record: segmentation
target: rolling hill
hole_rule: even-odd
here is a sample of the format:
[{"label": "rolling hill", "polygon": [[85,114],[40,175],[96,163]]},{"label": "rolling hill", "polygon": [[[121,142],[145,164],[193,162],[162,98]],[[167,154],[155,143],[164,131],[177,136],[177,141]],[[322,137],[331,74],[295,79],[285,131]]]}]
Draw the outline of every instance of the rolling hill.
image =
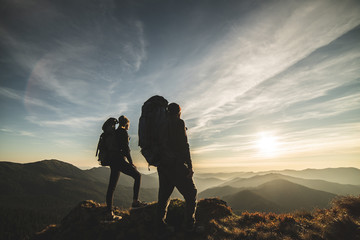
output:
[{"label": "rolling hill", "polygon": [[276,204],[280,205],[280,212],[289,212],[295,209],[299,209],[311,210],[315,208],[324,208],[328,207],[330,202],[337,195],[326,192],[312,189],[298,184],[293,183],[282,179],[277,179],[263,184],[254,190],[254,192],[266,199],[276,203]]},{"label": "rolling hill", "polygon": [[[0,162],[0,204],[0,214],[2,217],[3,224],[0,224],[0,232],[3,234],[11,234],[6,237],[0,235],[0,239],[21,239],[34,231],[38,231],[51,223],[56,223],[60,221],[70,209],[74,207],[78,202],[87,199],[93,199],[99,202],[104,202],[107,188],[107,183],[97,181],[96,177],[81,170],[70,164],[55,160],[46,160],[34,163],[23,164],[4,162]],[[114,204],[118,206],[129,207],[132,201],[132,188],[120,185],[118,185],[114,197]],[[140,192],[140,197],[146,201],[152,201],[157,198],[157,189],[142,188]]]},{"label": "rolling hill", "polygon": [[[227,186],[207,190],[207,194],[211,193],[211,190],[217,191],[217,193],[222,194],[217,196],[225,200],[234,210],[236,212],[248,211],[273,212],[279,213],[284,212],[289,212],[302,209],[305,210],[311,210],[316,207],[321,208],[328,207],[329,202],[337,195],[326,192],[316,190],[281,179],[277,179],[265,183],[255,188],[239,189],[231,188],[229,194],[226,194],[226,190],[230,188]],[[211,196],[201,195],[204,197],[209,197]]]},{"label": "rolling hill", "polygon": [[307,169],[299,171],[292,170],[288,170],[278,171],[280,173],[284,175],[287,175],[300,178],[309,179],[316,179],[343,184],[359,185],[360,183],[360,169],[354,168],[348,168],[342,167],[344,168],[337,168],[315,169]]},{"label": "rolling hill", "polygon": [[256,187],[267,182],[278,179],[282,179],[311,188],[318,190],[323,191],[329,192],[338,195],[356,195],[360,194],[360,185],[341,184],[337,183],[329,182],[323,180],[311,179],[305,179],[293,177],[276,173],[271,173],[263,175],[259,175],[248,178],[235,178],[229,181],[223,183],[219,186],[230,186],[236,188],[243,188]]},{"label": "rolling hill", "polygon": [[[58,204],[61,202],[60,206],[68,206],[76,203],[84,199],[94,199],[101,202],[105,201],[105,194],[107,189],[108,179],[100,174],[99,171],[108,172],[110,169],[98,169],[94,172],[90,171],[84,171],[70,164],[56,160],[46,160],[27,164],[21,164],[5,162],[0,162],[0,191],[7,194],[1,195],[0,200],[3,206],[9,206],[31,208],[35,208],[42,206],[52,206],[54,201]],[[125,185],[119,184],[115,193],[115,204],[122,206],[129,206],[132,200],[132,188],[130,183]],[[139,194],[146,199],[152,201],[158,197],[155,189],[143,188]],[[122,176],[122,180],[127,178]],[[49,202],[43,205],[44,202]]]},{"label": "rolling hill", "polygon": [[257,193],[253,191],[249,190],[243,190],[236,193],[222,197],[222,199],[228,203],[234,211],[236,213],[240,213],[245,211],[252,212],[280,212],[281,207],[277,204],[276,203],[261,196]]},{"label": "rolling hill", "polygon": [[221,198],[221,197],[239,192],[242,188],[237,188],[233,187],[226,185],[228,186],[216,187],[210,188],[203,191],[198,194],[198,198],[202,198],[217,197]]},{"label": "rolling hill", "polygon": [[203,173],[197,174],[197,176],[206,177],[210,178],[213,177],[219,178],[224,181],[229,181],[236,178],[240,179],[241,178],[245,179],[257,176],[272,174],[279,174],[291,177],[299,178],[304,179],[321,180],[334,183],[342,184],[346,184],[360,186],[360,169],[354,168],[326,168],[324,169],[316,169],[294,170],[275,170],[259,172],[241,172],[219,173]]}]

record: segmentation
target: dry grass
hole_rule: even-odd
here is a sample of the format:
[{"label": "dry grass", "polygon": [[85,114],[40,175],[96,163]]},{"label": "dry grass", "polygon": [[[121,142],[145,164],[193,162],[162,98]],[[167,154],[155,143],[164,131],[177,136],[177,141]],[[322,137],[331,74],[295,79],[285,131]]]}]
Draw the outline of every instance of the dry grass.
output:
[{"label": "dry grass", "polygon": [[349,196],[335,199],[332,203],[332,207],[328,209],[318,209],[312,212],[300,211],[293,213],[284,214],[264,213],[255,212],[255,213],[244,212],[239,216],[233,214],[223,218],[214,218],[208,223],[213,229],[212,234],[208,235],[206,239],[238,239],[245,240],[249,239],[264,240],[337,240],[343,239],[360,240],[360,196],[356,197]]},{"label": "dry grass", "polygon": [[[335,199],[332,203],[332,207],[328,209],[318,209],[312,212],[302,211],[284,214],[249,212],[244,212],[238,215],[234,214],[229,206],[223,201],[217,198],[199,200],[196,216],[198,224],[203,227],[204,231],[200,233],[185,234],[183,226],[185,202],[177,199],[171,200],[167,220],[169,224],[175,227],[176,233],[169,240],[186,239],[200,240],[204,239],[209,240],[360,240],[360,196],[356,197],[349,196]],[[116,213],[122,216],[122,220],[118,222],[105,224],[100,221],[105,207],[92,201],[88,201],[76,208],[65,218],[60,226],[52,226],[33,239],[152,239],[156,239],[155,223],[156,203],[152,203],[149,207],[142,210],[130,211],[117,209]]]}]

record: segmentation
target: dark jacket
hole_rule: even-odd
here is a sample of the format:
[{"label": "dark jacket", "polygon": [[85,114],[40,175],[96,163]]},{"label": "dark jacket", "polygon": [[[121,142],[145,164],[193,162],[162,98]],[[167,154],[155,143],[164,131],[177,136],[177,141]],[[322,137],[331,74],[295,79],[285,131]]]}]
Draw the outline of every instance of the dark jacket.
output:
[{"label": "dark jacket", "polygon": [[124,156],[126,157],[130,164],[133,164],[132,159],[130,153],[129,141],[130,139],[127,130],[124,129],[120,127],[116,129],[116,133],[117,137],[118,147]]},{"label": "dark jacket", "polygon": [[185,124],[183,120],[177,117],[173,116],[169,116],[168,127],[168,145],[171,150],[175,155],[177,159],[186,164],[188,168],[192,168],[192,163],[190,154],[190,150],[187,137]]}]

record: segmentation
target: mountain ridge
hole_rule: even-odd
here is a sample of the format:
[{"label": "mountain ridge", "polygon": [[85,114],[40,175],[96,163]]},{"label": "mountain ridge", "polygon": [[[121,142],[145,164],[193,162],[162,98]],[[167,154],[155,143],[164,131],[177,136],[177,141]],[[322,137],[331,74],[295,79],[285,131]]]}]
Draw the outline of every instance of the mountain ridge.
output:
[{"label": "mountain ridge", "polygon": [[[279,213],[290,212],[294,211],[296,209],[311,210],[316,207],[321,208],[328,207],[329,202],[337,195],[326,192],[316,190],[282,179],[275,179],[265,183],[257,187],[238,189],[236,192],[236,188],[233,189],[233,193],[227,195],[217,196],[228,202],[228,203],[234,210],[237,213],[244,211],[263,211]],[[229,187],[227,185],[223,188]]]},{"label": "mountain ridge", "polygon": [[229,181],[225,182],[218,186],[219,187],[224,186],[243,187],[256,187],[268,181],[275,179],[282,179],[286,180],[318,190],[325,191],[335,194],[342,195],[350,194],[355,195],[360,194],[360,185],[342,184],[332,182],[328,182],[324,180],[314,179],[304,179],[290,176],[277,173],[267,173],[269,174],[255,176],[247,178],[235,178]]}]

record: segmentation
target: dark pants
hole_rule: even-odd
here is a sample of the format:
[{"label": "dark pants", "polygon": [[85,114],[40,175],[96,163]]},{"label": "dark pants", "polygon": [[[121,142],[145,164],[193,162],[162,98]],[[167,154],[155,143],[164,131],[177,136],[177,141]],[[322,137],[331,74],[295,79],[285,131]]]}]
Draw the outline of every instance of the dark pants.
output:
[{"label": "dark pants", "polygon": [[186,220],[186,224],[193,224],[195,221],[196,199],[197,190],[194,183],[192,178],[188,178],[187,176],[189,172],[185,165],[174,167],[158,167],[159,184],[158,201],[158,207],[157,211],[158,217],[158,224],[162,224],[165,222],[170,195],[171,195],[175,186],[183,196],[185,200],[186,206],[185,214]]},{"label": "dark pants", "polygon": [[131,165],[123,160],[122,160],[110,166],[111,170],[109,183],[107,192],[106,197],[107,208],[108,210],[112,210],[113,202],[113,197],[116,186],[121,172],[134,178],[133,194],[133,198],[134,200],[138,200],[139,191],[140,187],[141,175],[134,166]]}]

